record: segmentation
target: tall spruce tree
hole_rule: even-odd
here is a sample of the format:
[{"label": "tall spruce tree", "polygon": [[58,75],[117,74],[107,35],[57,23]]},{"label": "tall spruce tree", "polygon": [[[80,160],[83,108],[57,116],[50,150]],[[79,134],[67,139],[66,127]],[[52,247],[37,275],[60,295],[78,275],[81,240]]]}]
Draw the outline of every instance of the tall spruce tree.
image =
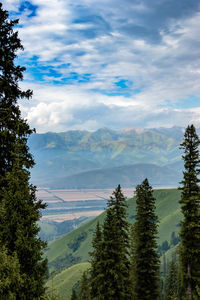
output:
[{"label": "tall spruce tree", "polygon": [[94,250],[89,253],[91,258],[90,261],[91,265],[90,269],[90,273],[91,279],[90,278],[91,290],[91,299],[96,299],[97,296],[98,298],[99,292],[99,286],[103,285],[102,284],[103,277],[103,273],[102,254],[102,234],[100,226],[98,221],[94,234],[92,242],[92,247],[93,249]]},{"label": "tall spruce tree", "polygon": [[[6,172],[12,169],[12,163],[13,159],[12,157],[13,147],[16,141],[16,132],[18,131],[23,141],[23,153],[26,160],[26,167],[32,167],[34,163],[27,146],[27,137],[34,131],[29,128],[29,126],[21,117],[21,113],[18,104],[18,100],[25,98],[28,99],[32,96],[32,90],[22,91],[18,85],[19,81],[23,80],[23,72],[26,68],[14,65],[18,50],[23,50],[23,47],[18,36],[18,32],[14,30],[14,26],[18,24],[18,20],[8,20],[8,11],[3,10],[1,2],[0,5],[0,186],[5,184],[3,181]],[[18,130],[20,123],[20,131]]]},{"label": "tall spruce tree", "polygon": [[27,140],[29,136],[33,131],[22,117],[18,104],[18,100],[25,98],[29,99],[33,93],[30,90],[22,91],[19,86],[19,81],[23,80],[23,72],[25,68],[15,65],[15,60],[18,50],[23,50],[17,31],[14,31],[14,27],[18,22],[18,20],[8,20],[8,11],[4,11],[0,2],[0,208],[0,248],[4,245],[7,249],[7,254],[17,258],[20,266],[20,275],[23,281],[23,289],[16,291],[16,299],[38,299],[45,293],[44,284],[46,269],[46,261],[42,257],[42,251],[46,244],[37,237],[39,230],[37,223],[40,217],[40,210],[45,207],[41,202],[36,199],[35,192],[35,187],[29,184],[30,174],[29,170],[34,164],[33,160],[27,145]]},{"label": "tall spruce tree", "polygon": [[176,300],[180,299],[179,291],[180,287],[179,280],[179,275],[178,264],[172,260],[168,265],[167,276],[166,274],[165,281],[165,287],[164,289],[165,295],[164,299],[167,300]]},{"label": "tall spruce tree", "polygon": [[37,237],[39,230],[37,223],[36,223],[40,217],[39,208],[46,206],[40,203],[42,201],[36,201],[35,194],[35,188],[29,182],[30,173],[23,167],[23,155],[20,149],[20,145],[17,141],[13,155],[16,156],[13,162],[12,170],[7,172],[5,177],[6,185],[0,192],[1,200],[2,198],[1,204],[4,213],[0,215],[0,242],[5,245],[10,255],[16,252],[20,265],[20,272],[23,279],[23,287],[19,294],[17,299],[36,299],[45,293],[44,285],[46,269],[46,260],[42,260],[42,248],[47,245]]},{"label": "tall spruce tree", "polygon": [[135,289],[136,280],[135,282],[136,275],[136,265],[135,256],[136,238],[135,228],[135,224],[134,222],[131,226],[130,235],[130,279],[131,283],[132,299],[135,299],[135,294],[134,296]]},{"label": "tall spruce tree", "polygon": [[182,144],[179,147],[184,150],[184,154],[182,157],[184,161],[184,166],[183,179],[181,182],[182,186],[180,189],[182,190],[180,203],[183,216],[183,220],[181,223],[181,228],[180,235],[181,239],[180,256],[183,294],[187,296],[191,300],[197,295],[197,291],[196,287],[200,285],[200,199],[200,189],[199,184],[200,164],[199,149],[200,141],[196,131],[195,127],[192,125],[187,127]]},{"label": "tall spruce tree", "polygon": [[108,206],[107,213],[103,226],[102,246],[101,251],[102,251],[101,262],[101,275],[102,279],[98,287],[98,296],[93,299],[104,300],[126,300],[131,299],[130,271],[129,252],[129,238],[128,234],[129,226],[126,220],[126,204],[124,195],[122,193],[120,185],[119,184],[113,193],[113,195],[108,202]]},{"label": "tall spruce tree", "polygon": [[157,244],[156,240],[157,232],[157,217],[155,214],[155,199],[154,199],[151,186],[149,184],[147,178],[141,184],[136,187],[136,213],[135,232],[134,230],[136,236],[135,241],[135,273],[135,285],[134,294],[135,300],[150,300],[154,299],[155,300],[159,299],[159,288],[160,284],[159,279],[159,257],[157,253]]}]

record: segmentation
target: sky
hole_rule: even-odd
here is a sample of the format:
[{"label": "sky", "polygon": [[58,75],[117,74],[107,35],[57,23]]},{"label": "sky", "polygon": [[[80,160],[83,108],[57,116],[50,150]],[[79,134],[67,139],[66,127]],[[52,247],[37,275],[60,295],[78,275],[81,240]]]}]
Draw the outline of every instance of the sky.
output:
[{"label": "sky", "polygon": [[128,127],[143,128],[186,126],[191,123],[200,128],[200,0],[66,0],[34,0],[30,1],[10,0],[2,0],[3,8],[10,12],[10,18],[20,18],[18,29],[19,35],[25,51],[19,52],[16,63],[26,67],[23,81],[19,85],[24,89],[33,89],[33,96],[30,101],[24,100],[19,102],[23,117],[27,119],[31,127],[35,127],[37,132],[79,130],[95,130],[99,128],[106,127],[117,130]]}]

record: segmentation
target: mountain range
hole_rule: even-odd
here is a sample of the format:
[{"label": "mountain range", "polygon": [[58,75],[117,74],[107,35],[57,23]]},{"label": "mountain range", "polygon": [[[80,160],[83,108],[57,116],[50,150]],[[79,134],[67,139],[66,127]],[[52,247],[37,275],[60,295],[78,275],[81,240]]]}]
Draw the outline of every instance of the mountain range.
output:
[{"label": "mountain range", "polygon": [[118,131],[112,130],[107,128],[103,128],[93,132],[76,130],[58,133],[51,132],[40,134],[32,134],[28,142],[30,150],[34,157],[36,164],[31,173],[33,183],[39,186],[46,186],[54,188],[90,188],[113,187],[120,183],[124,186],[134,186],[147,176],[152,185],[176,186],[180,180],[182,167],[181,156],[181,151],[179,147],[184,135],[184,128],[178,127],[166,128],[147,129],[139,130],[134,128],[130,128]]}]

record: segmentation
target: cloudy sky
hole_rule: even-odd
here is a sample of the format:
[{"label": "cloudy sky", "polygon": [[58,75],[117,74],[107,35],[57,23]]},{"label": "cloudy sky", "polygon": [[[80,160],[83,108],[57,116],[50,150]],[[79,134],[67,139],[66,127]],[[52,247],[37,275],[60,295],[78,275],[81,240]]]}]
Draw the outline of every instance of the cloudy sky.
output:
[{"label": "cloudy sky", "polygon": [[22,85],[23,89],[31,88],[34,93],[33,98],[20,104],[23,115],[38,132],[53,131],[65,131],[71,129],[80,129],[95,130],[102,127],[108,127],[114,129],[120,129],[132,126],[137,128],[170,127],[174,125],[185,126],[190,122],[200,127],[200,0],[47,0],[34,0],[30,1],[10,0],[2,0],[4,8],[10,11],[10,18],[20,18],[19,35],[25,48],[24,52],[19,52],[18,63],[27,68]]}]

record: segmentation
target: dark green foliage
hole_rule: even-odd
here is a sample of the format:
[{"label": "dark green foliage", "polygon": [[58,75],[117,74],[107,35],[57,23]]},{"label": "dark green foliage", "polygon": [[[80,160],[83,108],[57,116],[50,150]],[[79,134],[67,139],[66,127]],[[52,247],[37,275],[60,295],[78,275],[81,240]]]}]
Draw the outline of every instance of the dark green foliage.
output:
[{"label": "dark green foliage", "polygon": [[135,224],[133,224],[131,225],[130,236],[130,274],[131,288],[132,296],[134,300],[135,298],[134,293],[135,289],[136,279],[135,281],[136,275],[136,262],[135,258],[136,238],[135,228]]},{"label": "dark green foliage", "polygon": [[200,298],[200,288],[198,285],[196,288],[196,295],[194,296],[194,300],[199,300]]},{"label": "dark green foliage", "polygon": [[200,166],[199,149],[200,141],[196,133],[195,127],[192,125],[188,126],[185,132],[184,139],[183,143],[180,145],[184,152],[183,158],[184,162],[184,167],[185,169],[183,173],[182,187],[180,188],[182,191],[180,203],[183,216],[183,220],[181,223],[181,230],[180,235],[181,239],[180,256],[181,271],[182,277],[182,282],[183,294],[187,295],[190,300],[193,299],[196,294],[196,286],[200,286],[200,205],[199,201],[200,195],[200,189],[199,185],[200,181],[198,177],[200,172]]},{"label": "dark green foliage", "polygon": [[69,242],[68,247],[74,251],[74,252],[80,247],[81,243],[81,242],[85,240],[87,236],[87,233],[85,232],[81,232],[79,236],[74,240],[70,243]]},{"label": "dark green foliage", "polygon": [[180,285],[178,265],[173,260],[169,263],[168,267],[168,271],[165,280],[165,295],[164,299],[167,300],[176,300],[180,299]]},{"label": "dark green foliage", "polygon": [[98,221],[94,234],[92,244],[93,251],[89,253],[91,258],[90,262],[91,264],[90,272],[91,276],[91,282],[90,280],[91,288],[91,299],[96,299],[97,296],[98,298],[99,292],[99,285],[100,287],[103,283],[102,280],[104,280],[103,276],[103,272],[104,272],[102,268],[103,267],[102,260],[102,234],[100,226]]},{"label": "dark green foliage", "polygon": [[158,246],[158,253],[162,255],[163,254],[168,250],[170,249],[170,245],[169,245],[168,241],[165,240],[162,244]]},{"label": "dark green foliage", "polygon": [[0,190],[1,203],[0,226],[0,242],[5,245],[8,250],[8,254],[11,255],[16,252],[20,265],[20,272],[24,282],[22,291],[20,291],[20,295],[21,299],[25,299],[37,297],[44,294],[44,285],[46,269],[46,260],[42,260],[42,249],[47,245],[36,236],[39,231],[39,228],[37,222],[40,217],[39,209],[44,207],[40,201],[36,201],[35,194],[35,188],[29,184],[29,172],[25,169],[22,168],[23,160],[23,155],[20,155],[20,145],[16,144],[16,157],[13,161],[13,165],[12,170],[7,172],[5,178],[6,186]]},{"label": "dark green foliage", "polygon": [[173,247],[177,245],[181,240],[179,236],[176,236],[175,232],[172,232],[170,240],[170,247]]},{"label": "dark green foliage", "polygon": [[90,289],[91,291],[90,282],[90,274],[89,276],[88,272],[84,272],[81,279],[80,288],[80,300],[91,300],[92,298],[91,299],[91,294]]},{"label": "dark green foliage", "polygon": [[56,273],[57,273],[64,269],[69,267],[80,262],[81,260],[82,259],[78,256],[75,256],[70,253],[64,256],[60,256],[57,260],[52,262],[48,264],[49,268],[52,268],[56,270],[55,274]]},{"label": "dark green foliage", "polygon": [[9,21],[7,12],[2,9],[2,5],[0,2],[0,102],[0,244],[6,247],[8,256],[12,256],[19,260],[20,275],[23,281],[23,286],[20,291],[16,287],[16,299],[37,299],[43,295],[45,291],[44,284],[46,269],[46,261],[42,257],[42,250],[47,245],[37,237],[39,230],[37,223],[40,217],[40,210],[46,206],[37,200],[35,194],[35,187],[29,184],[30,174],[29,170],[34,164],[33,160],[27,145],[27,139],[32,132],[25,120],[21,119],[21,113],[17,101],[23,98],[29,99],[32,94],[31,90],[23,91],[20,89],[18,84],[23,78],[23,72],[25,68],[15,65],[16,52],[23,49],[17,31],[13,31],[13,27],[19,22],[17,20]]},{"label": "dark green foliage", "polygon": [[101,247],[102,247],[101,266],[100,268],[102,272],[99,276],[102,276],[101,283],[98,287],[98,294],[97,299],[104,299],[109,300],[113,299],[118,300],[125,300],[131,299],[130,271],[130,263],[128,258],[129,240],[128,232],[129,226],[126,220],[126,205],[124,195],[122,194],[120,184],[113,193],[113,197],[108,201],[108,207],[106,217],[103,226],[102,238],[102,242]]},{"label": "dark green foliage", "polygon": [[165,278],[167,271],[167,263],[165,253],[163,256],[163,275]]},{"label": "dark green foliage", "polygon": [[134,292],[135,300],[150,300],[154,299],[155,300],[159,299],[159,257],[157,253],[157,244],[156,240],[157,232],[157,217],[155,214],[155,200],[152,193],[152,189],[146,178],[141,185],[136,186],[136,197],[137,211],[135,227],[135,287]]},{"label": "dark green foliage", "polygon": [[75,293],[78,300],[80,300],[81,292],[81,282],[80,281],[81,279],[77,281],[74,285],[72,289],[72,295],[73,293],[73,289]]},{"label": "dark green foliage", "polygon": [[6,247],[1,247],[0,252],[0,299],[13,300],[17,299],[17,295],[23,287],[23,280],[20,273],[20,266],[16,254],[13,254],[13,256],[10,256],[5,248]]},{"label": "dark green foliage", "polygon": [[72,289],[72,293],[71,298],[70,300],[78,300],[78,297],[76,293],[75,289]]},{"label": "dark green foliage", "polygon": [[181,240],[180,237],[175,234],[175,232],[172,232],[170,239],[170,243],[167,243],[169,242],[165,240],[162,244],[158,246],[158,252],[161,256],[162,255],[171,248],[175,247],[180,241]]},{"label": "dark green foliage", "polygon": [[17,50],[24,50],[19,39],[17,31],[13,32],[13,28],[18,22],[18,20],[8,20],[8,12],[2,9],[2,5],[0,2],[0,32],[1,30],[0,39],[0,167],[0,186],[5,184],[3,179],[7,171],[12,170],[12,162],[13,160],[12,155],[13,147],[16,141],[16,132],[21,138],[23,149],[23,154],[26,159],[25,164],[26,167],[31,167],[34,163],[31,156],[28,151],[27,143],[27,137],[34,131],[29,128],[29,125],[21,117],[21,113],[17,104],[17,100],[24,98],[29,99],[33,93],[29,90],[23,91],[19,88],[18,84],[23,78],[24,67],[16,66],[14,61],[17,56]]},{"label": "dark green foliage", "polygon": [[38,299],[43,300],[61,300],[61,299],[57,294],[53,288],[52,289],[52,290],[40,298]]}]

